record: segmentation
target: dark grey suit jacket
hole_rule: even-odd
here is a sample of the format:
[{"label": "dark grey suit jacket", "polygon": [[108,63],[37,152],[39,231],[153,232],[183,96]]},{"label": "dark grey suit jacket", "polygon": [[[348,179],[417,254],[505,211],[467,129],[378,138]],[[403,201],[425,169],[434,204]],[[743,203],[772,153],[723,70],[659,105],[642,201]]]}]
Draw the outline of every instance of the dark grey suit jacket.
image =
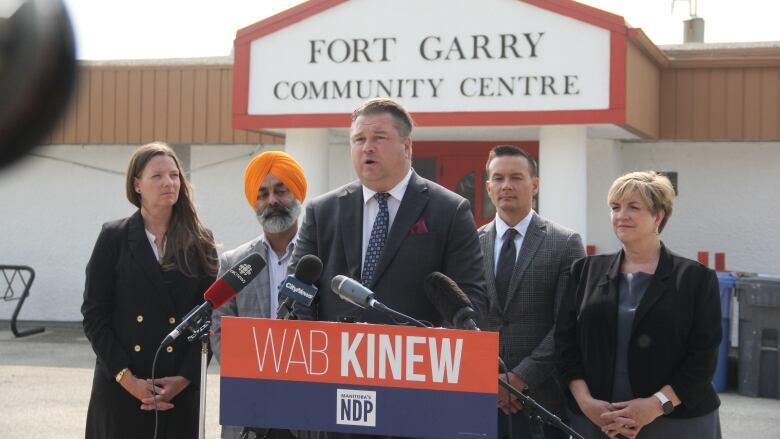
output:
[{"label": "dark grey suit jacket", "polygon": [[568,280],[572,263],[585,255],[581,238],[576,232],[562,227],[534,214],[523,241],[503,307],[499,306],[495,285],[494,254],[496,234],[495,220],[479,229],[479,238],[484,257],[484,265],[489,303],[487,319],[483,330],[500,331],[500,343],[499,352],[507,367],[521,377],[529,387],[530,395],[546,408],[560,415],[565,407],[564,396],[554,378],[553,355],[553,327],[560,302]]},{"label": "dark grey suit jacket", "polygon": [[[430,272],[439,271],[452,278],[467,295],[480,315],[485,309],[485,285],[481,253],[475,225],[468,201],[462,197],[413,173],[392,226],[370,289],[376,293],[376,299],[401,313],[437,324],[443,320],[426,296],[423,281]],[[319,291],[311,307],[296,306],[296,312],[300,318],[334,321],[350,320],[374,323],[391,323],[390,319],[372,310],[363,310],[342,300],[330,290],[331,279],[338,274],[360,280],[362,266],[362,245],[363,199],[361,182],[356,181],[314,199],[308,204],[290,267],[291,273],[303,255],[314,254],[323,261],[324,267],[317,285]]]}]

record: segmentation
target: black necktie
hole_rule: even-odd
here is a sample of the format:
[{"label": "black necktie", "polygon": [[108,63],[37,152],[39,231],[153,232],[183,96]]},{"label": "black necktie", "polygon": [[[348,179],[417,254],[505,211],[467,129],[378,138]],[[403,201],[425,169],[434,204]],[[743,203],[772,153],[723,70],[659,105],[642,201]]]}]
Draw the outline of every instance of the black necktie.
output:
[{"label": "black necktie", "polygon": [[510,228],[504,234],[504,242],[501,248],[495,275],[495,285],[500,307],[503,307],[505,303],[516,259],[516,247],[514,241],[515,236],[519,233],[516,229]]}]

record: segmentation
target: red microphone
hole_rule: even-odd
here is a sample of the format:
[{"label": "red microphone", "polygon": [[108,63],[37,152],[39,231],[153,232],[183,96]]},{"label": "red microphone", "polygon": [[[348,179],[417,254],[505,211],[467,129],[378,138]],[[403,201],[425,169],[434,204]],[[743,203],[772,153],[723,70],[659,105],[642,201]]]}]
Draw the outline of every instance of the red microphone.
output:
[{"label": "red microphone", "polygon": [[219,308],[225,303],[231,299],[258,275],[257,274],[265,268],[266,263],[259,254],[251,254],[229,269],[208,288],[204,294],[204,300],[210,303],[213,309]]},{"label": "red microphone", "polygon": [[251,254],[229,269],[208,288],[204,294],[204,303],[194,308],[185,316],[177,327],[166,336],[162,343],[163,346],[169,345],[177,338],[192,324],[192,321],[196,319],[204,313],[220,307],[230,300],[257,276],[259,272],[265,268],[266,263],[259,254]]}]

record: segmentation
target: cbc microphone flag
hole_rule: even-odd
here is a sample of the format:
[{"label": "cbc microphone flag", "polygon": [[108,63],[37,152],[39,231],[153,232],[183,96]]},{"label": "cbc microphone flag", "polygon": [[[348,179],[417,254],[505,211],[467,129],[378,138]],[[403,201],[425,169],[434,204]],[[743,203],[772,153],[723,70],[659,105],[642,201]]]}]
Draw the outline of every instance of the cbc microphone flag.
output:
[{"label": "cbc microphone flag", "polygon": [[435,438],[495,438],[497,417],[497,375],[498,333],[382,325],[223,317],[221,367],[220,424],[227,425]]}]

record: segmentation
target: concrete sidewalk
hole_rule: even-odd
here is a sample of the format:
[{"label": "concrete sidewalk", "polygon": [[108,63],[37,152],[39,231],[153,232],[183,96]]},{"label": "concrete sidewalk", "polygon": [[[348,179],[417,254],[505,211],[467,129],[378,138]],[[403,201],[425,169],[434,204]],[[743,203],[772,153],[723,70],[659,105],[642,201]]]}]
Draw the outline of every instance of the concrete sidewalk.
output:
[{"label": "concrete sidewalk", "polygon": [[[79,327],[49,327],[44,333],[18,339],[14,338],[7,326],[2,326],[0,331],[0,435],[3,439],[54,438],[80,438],[84,436],[84,427],[94,365],[94,353]],[[722,403],[720,414],[724,438],[731,439],[758,437],[778,437],[780,430],[780,400],[744,397],[733,392],[721,395]],[[206,438],[219,438],[218,412],[219,408],[219,374],[216,362],[212,362],[208,374]]]}]

